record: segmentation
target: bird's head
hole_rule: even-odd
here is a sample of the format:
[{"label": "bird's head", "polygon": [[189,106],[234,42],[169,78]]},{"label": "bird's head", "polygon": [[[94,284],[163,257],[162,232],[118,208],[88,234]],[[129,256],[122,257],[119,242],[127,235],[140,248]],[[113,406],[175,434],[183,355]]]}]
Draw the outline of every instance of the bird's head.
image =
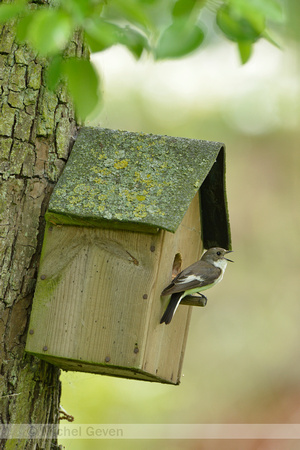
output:
[{"label": "bird's head", "polygon": [[225,267],[227,263],[227,261],[232,262],[234,262],[224,256],[232,252],[219,247],[212,247],[205,252],[202,257],[201,260],[205,261],[211,264],[218,265],[216,266],[220,265],[217,263],[225,263],[226,261]]}]

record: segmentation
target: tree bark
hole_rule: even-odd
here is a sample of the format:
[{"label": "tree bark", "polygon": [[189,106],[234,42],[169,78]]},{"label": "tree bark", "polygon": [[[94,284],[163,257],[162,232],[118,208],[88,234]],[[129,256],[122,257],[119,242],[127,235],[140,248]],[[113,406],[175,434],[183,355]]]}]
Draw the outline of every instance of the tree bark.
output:
[{"label": "tree bark", "polygon": [[[62,171],[69,156],[72,140],[77,128],[74,111],[63,86],[55,93],[49,92],[45,86],[45,68],[48,61],[38,57],[25,45],[18,45],[15,40],[14,27],[10,24],[0,28],[0,90],[1,94],[0,145],[0,321],[0,424],[58,424],[60,392],[59,369],[25,353],[24,349],[44,230],[44,216],[51,193]],[[10,440],[0,443],[0,448],[37,449],[53,449],[56,445],[56,439],[51,440],[43,438],[39,440]],[[87,55],[79,31],[74,37],[68,49],[68,56],[80,56]]]}]

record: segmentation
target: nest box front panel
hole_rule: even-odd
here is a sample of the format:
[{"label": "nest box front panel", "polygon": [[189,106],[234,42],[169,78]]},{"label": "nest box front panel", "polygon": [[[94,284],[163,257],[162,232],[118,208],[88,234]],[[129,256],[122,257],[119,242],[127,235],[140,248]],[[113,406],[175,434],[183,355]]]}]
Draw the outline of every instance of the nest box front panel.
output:
[{"label": "nest box front panel", "polygon": [[32,331],[27,347],[27,351],[34,352],[45,358],[49,355],[92,363],[104,364],[108,362],[113,364],[139,367],[143,351],[145,331],[150,308],[149,297],[146,293],[152,292],[156,277],[159,253],[151,251],[151,246],[158,248],[158,235],[146,235],[138,233],[67,226],[47,226],[38,281],[35,296],[35,304],[32,314],[30,327]]}]

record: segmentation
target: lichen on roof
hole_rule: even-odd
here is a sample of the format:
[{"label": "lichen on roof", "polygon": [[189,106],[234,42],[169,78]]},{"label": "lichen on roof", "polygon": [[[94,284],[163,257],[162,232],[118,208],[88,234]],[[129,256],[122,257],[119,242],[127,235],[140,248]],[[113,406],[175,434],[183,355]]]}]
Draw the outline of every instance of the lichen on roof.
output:
[{"label": "lichen on roof", "polygon": [[51,198],[47,216],[58,223],[69,223],[77,225],[108,227],[154,232],[158,229],[164,229],[175,232],[181,221],[190,203],[211,169],[223,144],[209,141],[147,134],[98,128],[85,127],[80,130],[68,162]]}]

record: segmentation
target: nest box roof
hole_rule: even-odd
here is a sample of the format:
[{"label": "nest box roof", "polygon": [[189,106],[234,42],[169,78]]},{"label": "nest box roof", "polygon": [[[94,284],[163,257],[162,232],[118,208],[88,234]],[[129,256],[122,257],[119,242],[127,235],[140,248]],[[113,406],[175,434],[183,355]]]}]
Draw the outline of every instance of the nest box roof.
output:
[{"label": "nest box roof", "polygon": [[85,127],[80,130],[69,159],[52,195],[46,217],[55,223],[111,228],[155,233],[159,228],[175,232],[197,191],[200,190],[201,215],[204,245],[207,248],[216,245],[230,249],[230,237],[225,188],[225,149],[222,143],[183,138],[163,136],[98,128]]}]

